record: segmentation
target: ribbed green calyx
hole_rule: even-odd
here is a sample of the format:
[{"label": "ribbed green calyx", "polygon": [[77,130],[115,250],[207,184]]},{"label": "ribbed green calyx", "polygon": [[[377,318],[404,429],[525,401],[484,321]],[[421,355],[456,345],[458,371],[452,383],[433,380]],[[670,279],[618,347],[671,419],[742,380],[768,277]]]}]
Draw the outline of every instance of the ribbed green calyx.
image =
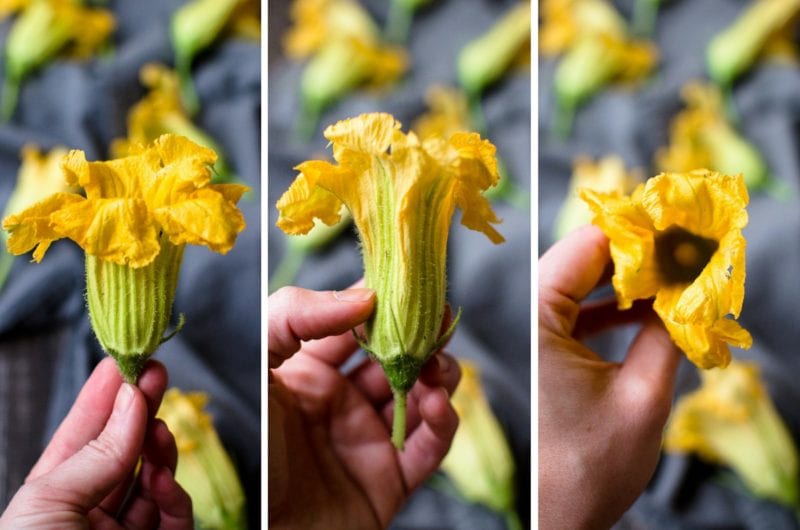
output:
[{"label": "ribbed green calyx", "polygon": [[[125,380],[134,385],[146,361],[162,343],[174,334],[164,337],[164,333],[169,323],[184,247],[174,245],[162,239],[161,251],[152,263],[140,268],[120,265],[86,254],[87,300],[92,327],[104,351],[114,358]],[[182,326],[182,318],[177,330]]]},{"label": "ribbed green calyx", "polygon": [[395,396],[395,414],[392,438],[396,447],[402,449],[405,436],[405,397],[414,384],[423,365],[455,328],[455,322],[442,338],[441,328],[445,310],[446,280],[446,250],[449,224],[453,213],[451,208],[442,208],[443,196],[452,192],[446,180],[425,190],[412,207],[413,211],[400,211],[402,206],[393,192],[394,185],[390,176],[384,172],[384,181],[377,187],[377,201],[370,227],[368,240],[363,237],[364,231],[360,229],[362,244],[366,286],[376,291],[376,302],[373,316],[365,323],[366,343],[362,345],[382,366]]}]

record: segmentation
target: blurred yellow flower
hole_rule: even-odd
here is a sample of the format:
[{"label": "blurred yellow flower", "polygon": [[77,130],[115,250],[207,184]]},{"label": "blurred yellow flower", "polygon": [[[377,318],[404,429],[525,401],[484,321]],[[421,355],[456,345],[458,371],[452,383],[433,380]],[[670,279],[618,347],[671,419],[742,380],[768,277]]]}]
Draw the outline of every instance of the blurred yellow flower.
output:
[{"label": "blurred yellow flower", "polygon": [[656,165],[660,171],[671,172],[684,172],[699,168],[706,168],[726,174],[742,173],[746,184],[750,190],[758,189],[768,184],[770,179],[766,165],[758,151],[740,135],[727,120],[721,92],[713,85],[696,81],[687,83],[682,90],[682,96],[686,103],[686,109],[677,114],[670,125],[670,144],[656,152]]},{"label": "blurred yellow flower", "polygon": [[625,195],[631,193],[639,183],[643,180],[640,171],[626,171],[625,164],[620,157],[612,155],[600,159],[596,162],[589,158],[582,156],[577,158],[574,162],[573,172],[567,190],[567,195],[557,216],[554,227],[553,236],[555,240],[560,239],[577,228],[591,223],[593,215],[587,203],[579,198],[578,189],[587,189],[599,192]]},{"label": "blurred yellow flower", "polygon": [[755,495],[793,506],[800,502],[798,483],[798,455],[790,433],[777,412],[760,378],[756,363],[734,361],[725,369],[715,369],[701,372],[702,386],[698,390],[679,398],[665,430],[664,449],[671,452],[693,452],[710,462],[732,467]]},{"label": "blurred yellow flower", "polygon": [[595,215],[593,223],[599,226],[610,240],[610,248],[615,267],[613,282],[620,310],[630,308],[634,300],[655,297],[654,309],[663,321],[672,338],[694,364],[702,368],[725,367],[731,360],[727,344],[748,349],[752,343],[751,335],[729,316],[737,319],[743,304],[745,275],[745,240],[741,232],[748,219],[746,208],[749,198],[741,175],[729,176],[702,169],[686,173],[663,173],[640,185],[631,196],[580,189],[580,195],[589,205]]},{"label": "blurred yellow flower", "polygon": [[235,184],[210,184],[210,167],[216,159],[214,152],[182,137],[165,135],[127,158],[102,162],[87,162],[83,151],[73,150],[63,160],[61,166],[68,185],[83,187],[87,196],[70,193],[56,193],[3,220],[3,228],[10,233],[7,249],[16,255],[34,249],[33,258],[39,263],[53,241],[66,237],[76,242],[86,253],[87,301],[94,331],[105,351],[114,356],[127,381],[135,382],[144,363],[164,339],[162,335],[168,324],[185,243],[203,245],[219,253],[228,252],[245,226],[244,217],[235,205],[248,187]]},{"label": "blurred yellow flower", "polygon": [[485,234],[496,244],[504,240],[492,225],[500,222],[481,193],[497,182],[495,147],[475,133],[456,133],[448,139],[433,137],[421,142],[415,134],[400,133],[400,124],[389,114],[375,112],[339,122],[325,129],[325,137],[331,142],[336,165],[322,161],[307,161],[296,167],[301,173],[277,203],[280,214],[277,224],[285,233],[300,234],[312,229],[315,217],[330,225],[340,221],[339,209],[343,203],[350,210],[359,233],[364,261],[366,286],[377,291],[376,311],[366,326],[367,347],[381,363],[395,393],[396,421],[393,440],[401,448],[404,439],[405,397],[424,363],[440,344],[440,330],[445,308],[446,282],[445,275],[446,247],[451,220],[456,206],[462,210],[462,224]]},{"label": "blurred yellow flower", "polygon": [[610,3],[604,0],[545,0],[542,4],[542,25],[540,33],[540,51],[545,56],[562,55],[554,73],[554,86],[558,107],[553,126],[557,135],[564,137],[568,135],[576,108],[611,81],[631,84],[639,82],[652,71],[658,60],[658,51],[652,43],[631,38],[625,21]]},{"label": "blurred yellow flower", "polygon": [[157,417],[165,422],[174,436],[178,451],[178,460],[175,478],[192,499],[192,507],[197,527],[207,530],[242,530],[247,528],[244,510],[245,497],[237,472],[214,427],[210,415],[204,410],[208,402],[208,396],[200,392],[184,393],[174,387],[165,392]]},{"label": "blurred yellow flower", "polygon": [[485,505],[493,510],[506,515],[510,521],[517,520],[511,527],[521,528],[515,510],[514,459],[500,423],[494,415],[483,390],[478,368],[474,363],[460,359],[459,363],[462,375],[459,385],[452,397],[452,403],[459,417],[460,422],[450,449],[442,464],[442,470],[450,477],[459,493],[468,501]]},{"label": "blurred yellow flower", "polygon": [[[3,218],[18,212],[54,193],[72,191],[65,181],[60,168],[60,162],[67,153],[66,149],[58,146],[47,153],[41,153],[36,146],[26,145],[21,151],[22,161],[17,177],[16,184],[4,209]],[[8,234],[3,230],[0,234],[0,242],[3,246],[0,256],[0,290],[4,284],[12,264],[13,256],[8,252],[7,247]]]},{"label": "blurred yellow flower", "polygon": [[540,4],[540,14],[542,22],[539,33],[539,49],[541,54],[545,56],[557,55],[565,52],[581,38],[587,35],[607,34],[621,39],[627,36],[627,26],[624,19],[607,0],[542,0]]},{"label": "blurred yellow flower", "polygon": [[15,22],[10,31],[5,45],[5,73],[2,112],[2,117],[5,121],[10,118],[16,106],[19,87],[25,77],[58,54],[80,59],[89,57],[104,43],[115,27],[115,20],[109,11],[84,7],[80,3],[69,0],[30,0]]},{"label": "blurred yellow flower", "polygon": [[430,110],[419,117],[413,122],[411,129],[424,141],[428,137],[448,137],[457,132],[467,131],[471,130],[470,123],[469,107],[466,95],[461,90],[441,85],[434,85],[427,91],[425,100]]},{"label": "blurred yellow flower", "polygon": [[213,167],[215,174],[211,176],[214,182],[230,181],[234,175],[221,155],[221,149],[209,135],[192,122],[185,109],[181,97],[179,76],[176,72],[163,65],[149,62],[140,69],[140,79],[143,85],[149,89],[148,94],[131,108],[127,116],[128,135],[127,139],[115,139],[111,145],[111,158],[122,158],[136,151],[138,145],[150,143],[164,134],[172,134],[186,137],[193,142],[215,151],[218,155]]},{"label": "blurred yellow flower", "polygon": [[284,47],[287,55],[296,59],[310,58],[303,72],[301,80],[302,120],[299,133],[306,137],[312,134],[320,113],[355,88],[362,86],[381,88],[395,82],[408,68],[408,56],[402,48],[383,44],[380,31],[368,14],[358,3],[350,0],[295,0],[291,13],[294,24],[284,37]]},{"label": "blurred yellow flower", "polygon": [[709,72],[712,79],[721,85],[728,85],[748,69],[763,52],[775,52],[777,47],[785,52],[787,37],[791,35],[800,9],[800,3],[795,0],[754,0],[743,12],[735,22],[714,37],[709,43],[706,54]]}]

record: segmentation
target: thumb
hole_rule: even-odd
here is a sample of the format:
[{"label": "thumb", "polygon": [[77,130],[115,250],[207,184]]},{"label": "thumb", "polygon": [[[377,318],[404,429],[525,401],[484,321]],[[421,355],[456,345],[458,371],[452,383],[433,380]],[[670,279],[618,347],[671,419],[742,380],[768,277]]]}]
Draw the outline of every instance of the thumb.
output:
[{"label": "thumb", "polygon": [[71,457],[60,464],[50,472],[39,477],[31,484],[30,496],[47,495],[49,500],[64,503],[85,513],[95,507],[117,486],[124,481],[134,468],[141,453],[147,425],[147,404],[144,396],[138,388],[124,382],[119,388],[114,404],[113,410],[105,426],[96,439],[90,441]]},{"label": "thumb", "polygon": [[372,289],[352,288],[341,291],[325,291],[319,292],[293,287],[284,287],[269,297],[268,319],[268,334],[269,368],[276,368],[286,359],[299,350],[301,341],[316,339],[342,334],[362,323],[371,315],[375,301],[375,293]]}]

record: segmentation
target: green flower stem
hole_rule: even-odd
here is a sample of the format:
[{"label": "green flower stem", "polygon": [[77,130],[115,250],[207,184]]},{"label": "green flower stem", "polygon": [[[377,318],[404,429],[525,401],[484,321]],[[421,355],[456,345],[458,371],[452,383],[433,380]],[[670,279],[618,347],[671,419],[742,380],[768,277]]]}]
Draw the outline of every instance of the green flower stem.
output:
[{"label": "green flower stem", "polygon": [[176,70],[178,74],[181,92],[181,98],[184,106],[189,116],[193,116],[199,111],[200,105],[199,98],[196,91],[192,77],[191,70],[191,58],[187,57],[179,56],[176,59]]},{"label": "green flower stem", "polygon": [[413,14],[413,9],[409,7],[399,0],[392,0],[387,20],[385,34],[388,41],[400,44],[404,44],[407,40]]},{"label": "green flower stem", "polygon": [[552,132],[555,137],[562,140],[566,140],[570,136],[575,116],[575,106],[559,103],[556,107],[552,128]]},{"label": "green flower stem", "polygon": [[643,38],[651,37],[654,31],[660,0],[635,0],[632,24],[632,33]]},{"label": "green flower stem", "polygon": [[269,293],[272,293],[284,286],[291,284],[294,280],[307,254],[304,250],[291,245],[287,245],[283,256],[269,281],[268,288]]},{"label": "green flower stem", "polygon": [[317,127],[319,121],[320,113],[319,109],[310,105],[303,103],[297,118],[294,131],[296,139],[307,143],[312,137]]},{"label": "green flower stem", "polygon": [[146,361],[164,340],[164,333],[169,323],[183,251],[183,245],[177,246],[163,240],[161,251],[153,262],[143,267],[135,268],[110,262],[91,255],[86,254],[86,268],[87,300],[92,327],[103,349],[115,359],[125,381],[135,384]]},{"label": "green flower stem", "polygon": [[512,509],[510,509],[504,513],[504,516],[508,530],[524,530],[518,514]]},{"label": "green flower stem", "polygon": [[487,125],[483,111],[480,93],[470,93],[468,96],[468,104],[470,115],[470,119],[473,130],[482,136],[486,136]]},{"label": "green flower stem", "polygon": [[6,238],[5,237],[1,238],[3,247],[0,251],[0,291],[2,291],[12,266],[14,260],[14,256],[8,252],[5,242]]},{"label": "green flower stem", "polygon": [[20,85],[18,80],[6,75],[3,82],[2,103],[0,103],[0,121],[4,122],[8,122],[14,114],[18,100]]},{"label": "green flower stem", "polygon": [[403,451],[406,432],[407,398],[407,393],[403,391],[393,390],[394,404],[392,430],[392,444],[399,450]]}]

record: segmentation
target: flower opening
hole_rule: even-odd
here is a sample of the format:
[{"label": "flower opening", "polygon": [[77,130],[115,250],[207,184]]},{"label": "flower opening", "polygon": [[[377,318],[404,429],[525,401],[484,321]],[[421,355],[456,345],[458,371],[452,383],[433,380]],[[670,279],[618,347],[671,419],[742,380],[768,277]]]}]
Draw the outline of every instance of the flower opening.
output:
[{"label": "flower opening", "polygon": [[745,240],[740,231],[746,224],[748,195],[741,175],[729,176],[702,169],[686,173],[662,173],[639,186],[631,196],[583,189],[580,194],[594,212],[594,221],[609,238],[611,254],[615,267],[613,282],[620,309],[628,309],[634,300],[655,297],[654,309],[664,322],[673,339],[694,363],[703,368],[727,365],[730,360],[729,344],[748,349],[752,343],[751,335],[736,322],[743,304],[745,273]]}]

